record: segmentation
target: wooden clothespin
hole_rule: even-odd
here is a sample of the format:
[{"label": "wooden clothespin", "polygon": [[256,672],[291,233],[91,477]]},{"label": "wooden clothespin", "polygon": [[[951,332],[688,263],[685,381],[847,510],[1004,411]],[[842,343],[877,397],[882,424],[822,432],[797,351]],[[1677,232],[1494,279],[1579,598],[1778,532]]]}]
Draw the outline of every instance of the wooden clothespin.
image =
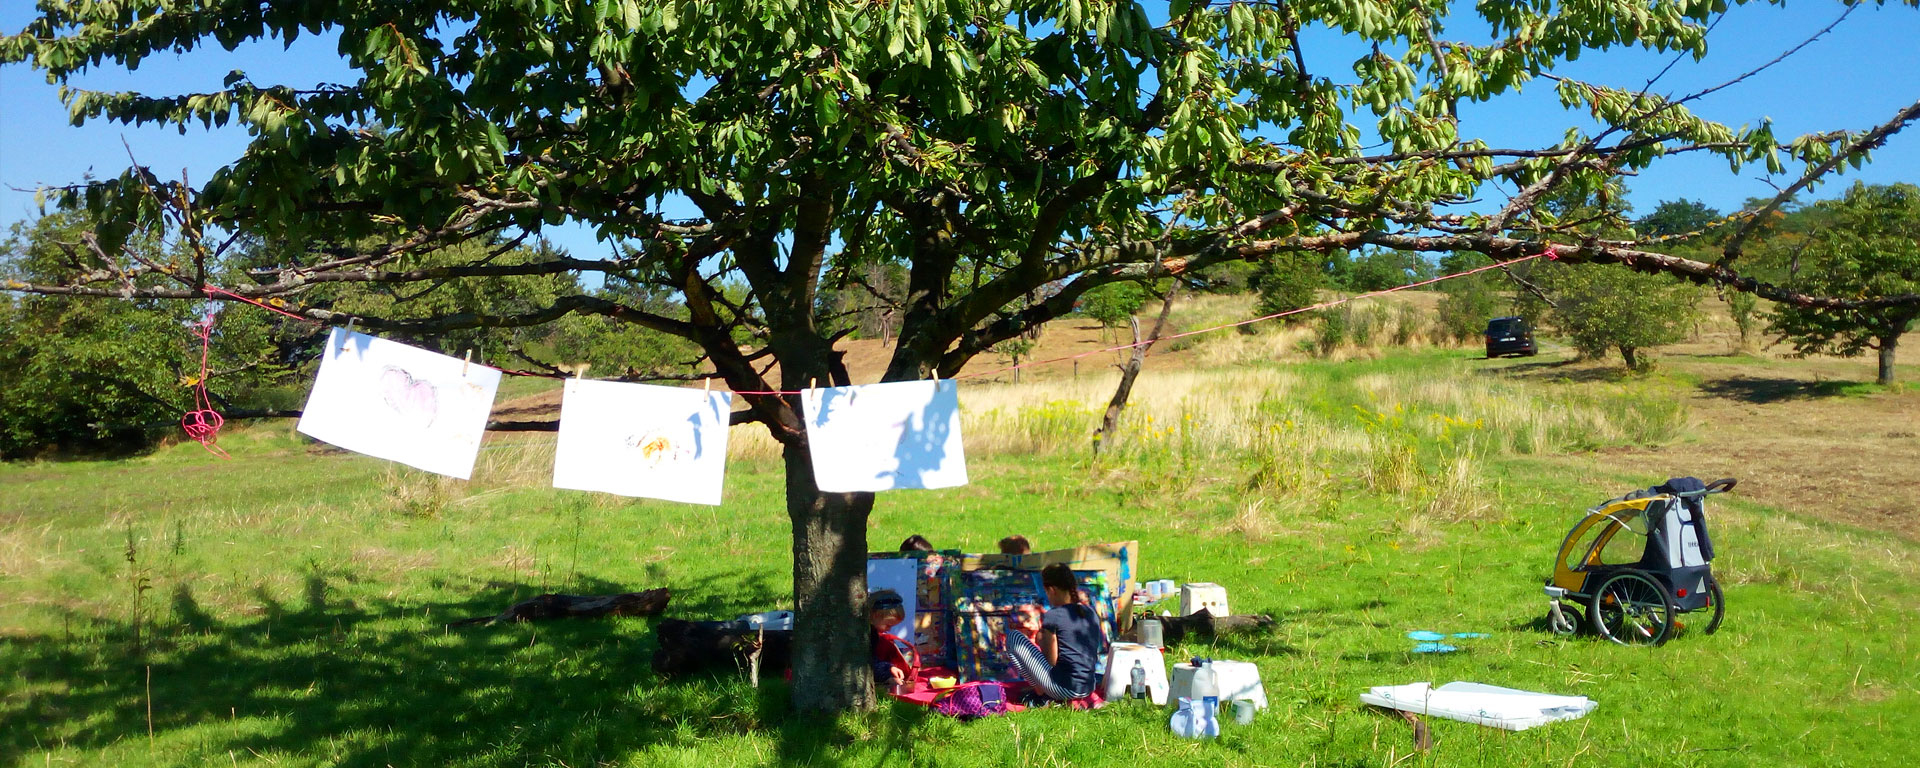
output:
[{"label": "wooden clothespin", "polygon": [[468,373],[471,364],[472,352],[471,348],[468,348],[465,353],[462,372],[462,376],[465,377]]},{"label": "wooden clothespin", "polygon": [[355,326],[357,322],[357,317],[350,317],[345,328],[345,332],[342,337],[342,343],[339,351],[344,352],[350,342],[350,338],[354,331]]},{"label": "wooden clothespin", "polygon": [[703,392],[711,392],[712,377],[703,377]]}]

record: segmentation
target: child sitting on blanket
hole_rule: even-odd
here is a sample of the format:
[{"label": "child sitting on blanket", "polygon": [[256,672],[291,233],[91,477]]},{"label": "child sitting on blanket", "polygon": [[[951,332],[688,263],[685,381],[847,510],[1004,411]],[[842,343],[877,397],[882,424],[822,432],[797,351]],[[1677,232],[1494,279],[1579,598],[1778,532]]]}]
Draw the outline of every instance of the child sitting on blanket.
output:
[{"label": "child sitting on blanket", "polygon": [[905,682],[911,665],[896,638],[887,631],[906,619],[903,599],[895,590],[883,589],[869,594],[868,603],[870,625],[874,631],[871,640],[872,666],[876,683],[882,686],[895,685]]},{"label": "child sitting on blanket", "polygon": [[1019,632],[1006,633],[1006,651],[1013,669],[1041,695],[1050,700],[1068,702],[1085,699],[1094,695],[1098,680],[1096,666],[1105,649],[1106,637],[1097,614],[1085,600],[1070,568],[1057,562],[1042,569],[1041,581],[1051,608],[1042,617],[1038,643]]}]

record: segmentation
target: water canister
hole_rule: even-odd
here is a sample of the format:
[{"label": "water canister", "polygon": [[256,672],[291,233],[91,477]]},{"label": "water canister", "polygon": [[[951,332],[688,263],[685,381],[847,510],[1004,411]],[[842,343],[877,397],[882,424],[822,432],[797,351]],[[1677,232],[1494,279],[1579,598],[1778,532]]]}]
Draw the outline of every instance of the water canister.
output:
[{"label": "water canister", "polygon": [[1130,674],[1130,695],[1136,699],[1145,699],[1148,694],[1143,663],[1140,659],[1136,659]]},{"label": "water canister", "polygon": [[1210,659],[1195,659],[1195,669],[1191,686],[1191,694],[1204,725],[1203,732],[1205,736],[1218,736],[1219,695],[1218,678]]},{"label": "water canister", "polygon": [[1164,626],[1160,619],[1150,616],[1145,616],[1136,620],[1137,634],[1141,644],[1147,647],[1156,649],[1164,647]]}]

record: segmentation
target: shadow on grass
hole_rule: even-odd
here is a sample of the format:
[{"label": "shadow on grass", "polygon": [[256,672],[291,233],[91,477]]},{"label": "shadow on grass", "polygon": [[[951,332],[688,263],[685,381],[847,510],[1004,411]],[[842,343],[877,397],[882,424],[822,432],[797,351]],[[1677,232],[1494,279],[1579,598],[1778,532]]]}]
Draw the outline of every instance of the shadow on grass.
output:
[{"label": "shadow on grass", "polygon": [[1477,375],[1494,376],[1541,381],[1570,382],[1588,383],[1593,382],[1618,382],[1636,378],[1636,374],[1622,366],[1580,366],[1577,359],[1567,359],[1535,361],[1496,367],[1479,368],[1474,371]]},{"label": "shadow on grass", "polygon": [[1765,404],[1791,400],[1806,400],[1869,394],[1880,390],[1879,386],[1864,382],[1824,380],[1817,381],[1789,378],[1763,378],[1741,376],[1702,383],[1700,390],[1713,396],[1755,404]]},{"label": "shadow on grass", "polygon": [[[789,716],[786,683],[776,679],[752,689],[740,674],[670,681],[655,676],[649,665],[654,642],[649,619],[603,619],[449,628],[446,621],[496,613],[515,599],[536,593],[530,584],[501,584],[458,602],[355,602],[338,599],[329,574],[310,573],[301,605],[283,604],[258,591],[259,610],[246,620],[222,621],[204,609],[186,584],[166,596],[172,619],[140,630],[145,648],[136,650],[134,625],[68,614],[65,631],[0,639],[0,674],[13,679],[16,694],[0,700],[0,764],[36,762],[34,752],[63,747],[95,752],[147,740],[149,705],[159,764],[227,763],[230,754],[297,755],[303,760],[342,765],[596,765],[658,745],[687,745],[708,738],[759,731],[775,738],[780,762],[833,762],[839,747],[857,740],[889,750],[909,748],[928,713],[914,707],[888,707],[863,717],[824,719]],[[763,579],[732,578],[677,584],[670,615],[712,619],[779,602]],[[582,577],[574,591],[608,593],[630,591],[631,586]],[[716,596],[688,606],[680,595]]]}]

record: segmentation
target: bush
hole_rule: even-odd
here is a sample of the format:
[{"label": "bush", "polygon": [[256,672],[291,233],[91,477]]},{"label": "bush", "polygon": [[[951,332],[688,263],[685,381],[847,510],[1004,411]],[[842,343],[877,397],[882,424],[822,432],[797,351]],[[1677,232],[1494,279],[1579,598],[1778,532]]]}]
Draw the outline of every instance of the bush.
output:
[{"label": "bush", "polygon": [[[1275,257],[1262,264],[1256,284],[1259,294],[1256,311],[1261,317],[1314,305],[1318,290],[1325,284],[1325,274],[1320,264],[1304,256],[1289,254]],[[1281,318],[1288,325],[1306,322],[1308,318],[1304,313]]]}]

